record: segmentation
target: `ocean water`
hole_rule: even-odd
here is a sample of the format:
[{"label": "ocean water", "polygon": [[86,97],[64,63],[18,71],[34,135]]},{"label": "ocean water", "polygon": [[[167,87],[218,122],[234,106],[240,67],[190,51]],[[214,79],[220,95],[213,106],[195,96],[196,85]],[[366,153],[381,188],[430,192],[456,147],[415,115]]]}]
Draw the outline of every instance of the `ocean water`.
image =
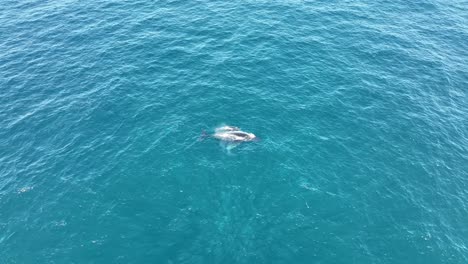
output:
[{"label": "ocean water", "polygon": [[[3,0],[0,7],[0,263],[422,263],[468,263],[468,6],[466,1],[414,0],[303,1],[299,0],[179,1]],[[262,141],[230,146],[212,139],[198,140],[202,129],[211,132],[220,125],[234,125],[259,136]]]}]

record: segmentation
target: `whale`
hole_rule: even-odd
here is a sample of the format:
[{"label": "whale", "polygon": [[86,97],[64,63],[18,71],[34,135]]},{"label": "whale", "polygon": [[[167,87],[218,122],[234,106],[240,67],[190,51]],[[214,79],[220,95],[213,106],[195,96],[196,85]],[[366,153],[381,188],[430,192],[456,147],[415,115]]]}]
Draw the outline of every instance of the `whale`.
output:
[{"label": "whale", "polygon": [[[255,134],[248,132],[242,131],[239,127],[231,126],[223,126],[215,129],[215,133],[210,137],[212,137],[221,141],[226,142],[247,142],[258,141],[259,139]],[[205,131],[202,132],[202,137],[204,138],[209,136]]]}]

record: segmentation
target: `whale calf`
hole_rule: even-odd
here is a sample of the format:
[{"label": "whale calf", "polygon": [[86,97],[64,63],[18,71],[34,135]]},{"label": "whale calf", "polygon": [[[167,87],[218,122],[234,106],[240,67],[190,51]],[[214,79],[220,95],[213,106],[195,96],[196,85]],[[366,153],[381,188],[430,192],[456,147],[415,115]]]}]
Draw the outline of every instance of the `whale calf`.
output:
[{"label": "whale calf", "polygon": [[240,128],[233,126],[224,126],[216,128],[215,127],[215,132],[219,132],[234,131],[240,131]]}]

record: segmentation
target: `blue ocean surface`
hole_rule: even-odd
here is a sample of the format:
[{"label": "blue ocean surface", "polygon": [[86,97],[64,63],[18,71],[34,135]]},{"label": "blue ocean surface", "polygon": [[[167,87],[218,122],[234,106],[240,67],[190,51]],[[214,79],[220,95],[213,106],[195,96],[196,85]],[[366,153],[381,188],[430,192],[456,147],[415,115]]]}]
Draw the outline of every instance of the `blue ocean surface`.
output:
[{"label": "blue ocean surface", "polygon": [[[0,263],[164,263],[355,263],[468,264],[468,3],[460,0],[360,0],[354,1],[256,0],[234,1],[70,0],[2,0],[0,7]],[[258,136],[262,140],[234,145],[199,136],[204,129],[210,134],[221,125],[233,125]]]}]

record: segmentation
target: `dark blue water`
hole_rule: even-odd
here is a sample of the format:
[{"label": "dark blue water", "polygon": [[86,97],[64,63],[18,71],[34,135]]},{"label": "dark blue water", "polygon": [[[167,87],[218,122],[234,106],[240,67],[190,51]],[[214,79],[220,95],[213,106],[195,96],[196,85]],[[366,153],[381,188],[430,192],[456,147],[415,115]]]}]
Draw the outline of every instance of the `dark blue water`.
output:
[{"label": "dark blue water", "polygon": [[[419,0],[415,1],[264,1],[83,1],[5,0],[0,7],[0,263],[450,263],[468,263],[468,6],[466,1]],[[198,140],[202,129],[211,132],[220,125],[234,125],[259,136],[263,140],[234,146],[211,139]]]}]

